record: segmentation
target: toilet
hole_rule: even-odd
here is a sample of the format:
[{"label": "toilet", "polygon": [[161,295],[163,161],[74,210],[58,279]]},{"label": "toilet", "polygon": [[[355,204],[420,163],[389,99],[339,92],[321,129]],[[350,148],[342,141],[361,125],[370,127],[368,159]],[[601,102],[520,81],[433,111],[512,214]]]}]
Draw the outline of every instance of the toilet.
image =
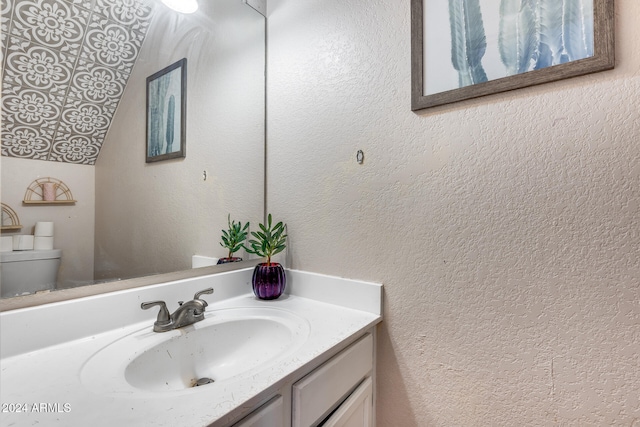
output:
[{"label": "toilet", "polygon": [[59,249],[51,250],[38,250],[3,252],[0,253],[0,296],[2,298],[34,293],[38,291],[55,289],[58,271],[61,261],[62,251]]}]

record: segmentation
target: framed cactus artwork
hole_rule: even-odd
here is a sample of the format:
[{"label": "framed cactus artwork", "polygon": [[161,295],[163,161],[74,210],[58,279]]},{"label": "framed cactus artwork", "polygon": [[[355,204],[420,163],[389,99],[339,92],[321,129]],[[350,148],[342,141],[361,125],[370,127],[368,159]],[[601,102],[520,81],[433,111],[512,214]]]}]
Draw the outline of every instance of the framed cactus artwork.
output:
[{"label": "framed cactus artwork", "polygon": [[412,68],[412,110],[418,110],[577,76],[612,69],[614,65],[614,0],[411,0]]},{"label": "framed cactus artwork", "polygon": [[183,58],[147,78],[146,83],[147,90],[146,109],[146,163],[182,157],[186,157],[186,79],[187,59]]}]

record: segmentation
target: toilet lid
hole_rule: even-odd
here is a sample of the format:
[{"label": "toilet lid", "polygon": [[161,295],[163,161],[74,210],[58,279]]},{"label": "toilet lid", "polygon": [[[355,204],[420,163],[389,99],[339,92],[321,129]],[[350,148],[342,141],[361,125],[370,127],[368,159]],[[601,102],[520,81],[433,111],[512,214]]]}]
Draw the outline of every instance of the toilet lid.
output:
[{"label": "toilet lid", "polygon": [[59,249],[54,249],[52,250],[36,250],[20,251],[4,252],[0,252],[0,262],[12,262],[25,261],[47,259],[61,258],[63,252]]}]

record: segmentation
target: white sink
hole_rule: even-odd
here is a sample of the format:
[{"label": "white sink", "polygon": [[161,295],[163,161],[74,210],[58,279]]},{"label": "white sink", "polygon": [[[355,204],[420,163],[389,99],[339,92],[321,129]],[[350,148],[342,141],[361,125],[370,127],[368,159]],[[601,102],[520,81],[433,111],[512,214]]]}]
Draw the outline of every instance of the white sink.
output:
[{"label": "white sink", "polygon": [[[196,392],[205,388],[220,387],[255,374],[261,370],[276,366],[278,361],[297,350],[308,339],[310,328],[306,320],[286,310],[262,307],[258,308],[238,308],[208,311],[203,321],[180,329],[162,333],[153,332],[151,324],[108,345],[92,356],[82,368],[81,380],[84,385],[95,392],[118,395],[145,392]],[[193,387],[200,378],[214,380],[202,387]]]}]

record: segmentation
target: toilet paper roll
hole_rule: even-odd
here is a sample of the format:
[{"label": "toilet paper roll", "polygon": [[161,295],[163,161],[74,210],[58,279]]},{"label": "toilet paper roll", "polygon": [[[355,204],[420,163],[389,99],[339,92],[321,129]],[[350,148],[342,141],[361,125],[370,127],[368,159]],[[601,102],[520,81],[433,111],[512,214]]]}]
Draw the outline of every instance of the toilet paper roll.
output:
[{"label": "toilet paper roll", "polygon": [[37,236],[45,236],[50,237],[54,236],[54,223],[52,222],[36,222],[34,235]]},{"label": "toilet paper roll", "polygon": [[13,236],[1,236],[0,239],[0,251],[3,252],[9,252],[13,251]]},{"label": "toilet paper roll", "polygon": [[45,236],[35,236],[34,239],[34,250],[51,250],[54,248],[53,243],[53,237]]},{"label": "toilet paper roll", "polygon": [[33,250],[34,246],[34,235],[13,235],[13,251],[20,250]]}]

